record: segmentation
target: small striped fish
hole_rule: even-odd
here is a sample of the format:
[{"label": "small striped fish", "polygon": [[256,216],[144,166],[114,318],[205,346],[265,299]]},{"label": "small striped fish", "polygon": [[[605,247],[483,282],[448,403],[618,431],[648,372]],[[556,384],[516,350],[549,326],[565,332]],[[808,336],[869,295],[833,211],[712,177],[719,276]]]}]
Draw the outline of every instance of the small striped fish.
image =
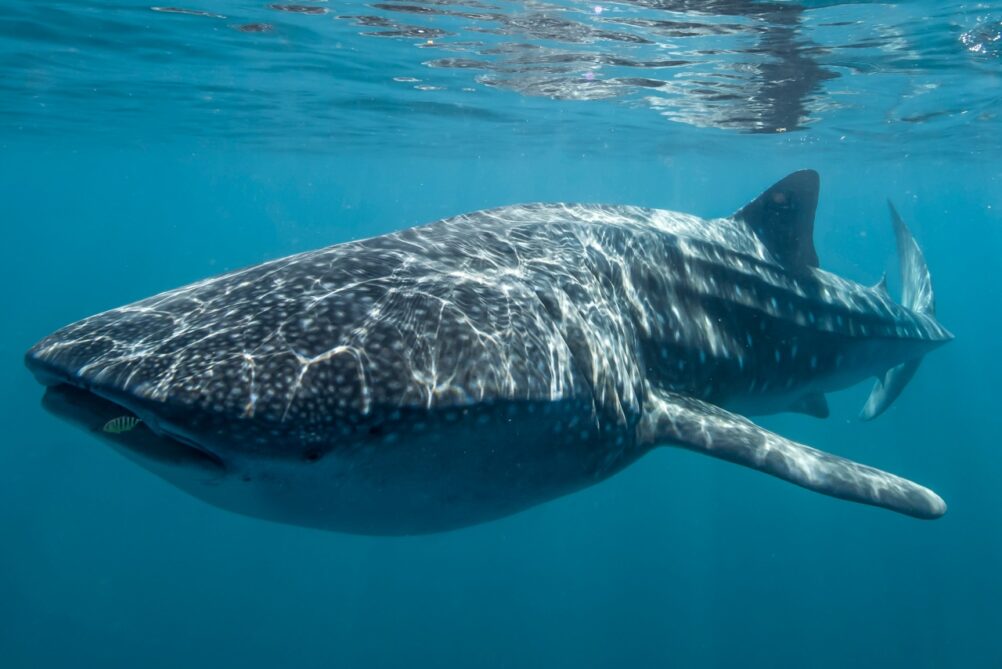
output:
[{"label": "small striped fish", "polygon": [[134,416],[120,416],[110,420],[103,425],[102,431],[106,433],[117,434],[128,432],[135,428],[137,425],[141,423],[141,419]]}]

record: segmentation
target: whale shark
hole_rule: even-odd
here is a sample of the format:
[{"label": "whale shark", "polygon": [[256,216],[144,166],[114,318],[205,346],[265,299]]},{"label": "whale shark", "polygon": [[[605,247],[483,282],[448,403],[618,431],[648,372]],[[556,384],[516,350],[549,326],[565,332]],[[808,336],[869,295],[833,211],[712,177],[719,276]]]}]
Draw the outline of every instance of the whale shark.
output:
[{"label": "whale shark", "polygon": [[662,209],[597,204],[535,203],[482,210],[367,239],[351,241],[227,273],[83,319],[47,335],[26,353],[26,366],[45,387],[43,407],[93,434],[150,471],[211,505],[267,520],[351,533],[399,535],[444,531],[497,519],[603,481],[657,447],[681,447],[758,470],[819,493],[927,519],[942,516],[947,506],[935,492],[903,478],[796,442],[757,426],[747,417],[791,411],[823,418],[829,414],[825,394],[876,378],[861,417],[876,418],[901,394],[925,354],[953,338],[936,320],[931,279],[921,249],[891,205],[901,275],[902,301],[893,301],[884,282],[864,286],[821,269],[812,238],[819,191],[818,173],[803,169],[784,178],[730,216],[707,218]]}]

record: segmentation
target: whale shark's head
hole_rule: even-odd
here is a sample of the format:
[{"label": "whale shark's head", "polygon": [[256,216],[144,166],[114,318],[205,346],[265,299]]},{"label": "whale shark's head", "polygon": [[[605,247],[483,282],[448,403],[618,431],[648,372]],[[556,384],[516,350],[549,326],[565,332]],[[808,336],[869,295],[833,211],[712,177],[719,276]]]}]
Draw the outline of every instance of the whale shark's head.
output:
[{"label": "whale shark's head", "polygon": [[[352,463],[346,457],[380,436],[380,427],[353,425],[349,435],[339,423],[312,424],[306,420],[279,420],[283,406],[298,418],[298,406],[279,403],[291,379],[280,357],[266,358],[255,367],[254,386],[261,397],[257,405],[248,404],[246,394],[236,397],[232,389],[246,389],[240,358],[223,339],[208,342],[203,349],[181,341],[176,351],[145,352],[143,342],[158,335],[151,316],[119,310],[89,318],[52,333],[29,350],[25,357],[26,366],[44,387],[43,408],[95,437],[145,469],[194,496],[216,506],[247,515],[296,524],[369,532],[373,525],[345,498],[354,494],[345,482]],[[197,361],[196,372],[188,372],[183,364]],[[299,400],[308,403],[314,398],[303,392]],[[339,514],[328,513],[330,506],[339,506]]]},{"label": "whale shark's head", "polygon": [[[611,459],[591,446],[600,433],[579,416],[591,413],[587,398],[555,402],[544,399],[453,404],[443,408],[368,403],[366,394],[350,385],[359,376],[348,355],[327,361],[341,365],[330,375],[358,397],[364,410],[326,411],[339,395],[318,387],[302,393],[289,414],[314,406],[314,414],[297,414],[298,420],[274,420],[262,399],[257,409],[232,399],[231,388],[238,387],[224,363],[206,363],[193,395],[179,382],[163,395],[151,391],[165,375],[156,356],[110,354],[86,321],[48,336],[26,354],[26,366],[45,387],[43,408],[107,443],[134,462],[199,499],[237,513],[285,523],[366,534],[410,534],[446,530],[500,517],[591,483],[625,465],[638,454],[622,450],[623,458]],[[289,378],[281,370],[262,364],[256,368],[258,393],[285,386]],[[533,445],[556,440],[565,447],[540,450]],[[117,333],[118,352],[134,342]]]},{"label": "whale shark's head", "polygon": [[[192,324],[193,301],[177,297],[177,314],[161,309],[130,306],[101,313],[55,331],[32,347],[25,355],[26,366],[46,389],[44,405],[49,411],[111,443],[150,470],[187,489],[194,470],[201,481],[209,471],[214,485],[224,478],[248,478],[248,471],[275,462],[311,465],[324,458],[335,442],[342,447],[359,435],[338,433],[359,413],[357,404],[344,400],[360,398],[358,363],[349,355],[334,356],[308,368],[299,366],[299,342],[281,342],[268,349],[267,335],[253,332],[254,327],[218,322],[219,314],[203,314],[207,322]],[[253,340],[249,343],[237,341],[232,329]],[[267,323],[268,332],[281,328],[280,324]],[[256,350],[256,357],[242,352],[246,349]]]},{"label": "whale shark's head", "polygon": [[[343,452],[330,453],[321,448],[304,446],[305,441],[270,429],[267,422],[246,417],[235,420],[223,402],[194,405],[181,401],[148,398],[142,375],[135,374],[131,387],[92,358],[73,355],[71,346],[61,350],[52,335],[27,353],[26,366],[45,387],[42,403],[45,410],[107,444],[138,465],[193,496],[221,508],[246,515],[287,523],[369,534],[395,534],[412,528],[386,525],[383,519],[395,517],[390,508],[365,508],[366,493],[360,492],[349,474],[355,469],[365,470],[364,458],[345,459]],[[345,438],[345,453],[356,454],[363,450]],[[366,430],[363,439],[377,440],[381,429]]]}]

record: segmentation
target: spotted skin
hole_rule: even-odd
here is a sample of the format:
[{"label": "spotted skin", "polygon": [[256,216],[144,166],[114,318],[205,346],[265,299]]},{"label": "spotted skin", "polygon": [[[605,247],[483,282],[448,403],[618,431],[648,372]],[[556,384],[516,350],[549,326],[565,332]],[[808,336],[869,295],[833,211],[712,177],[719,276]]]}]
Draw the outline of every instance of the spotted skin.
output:
[{"label": "spotted skin", "polygon": [[658,444],[701,448],[664,418],[682,397],[720,412],[707,414],[709,423],[723,425],[728,410],[762,414],[788,410],[804,397],[844,387],[925,352],[951,336],[932,318],[897,305],[885,294],[816,269],[788,271],[740,218],[703,219],[683,213],[629,206],[530,204],[480,211],[411,229],[284,258],[179,288],[69,325],[40,341],[27,354],[28,365],[45,384],[77,386],[133,412],[155,433],[212,454],[227,471],[204,486],[163,467],[151,469],[218,506],[279,521],[353,532],[392,534],[439,531],[500,517],[606,478]]}]

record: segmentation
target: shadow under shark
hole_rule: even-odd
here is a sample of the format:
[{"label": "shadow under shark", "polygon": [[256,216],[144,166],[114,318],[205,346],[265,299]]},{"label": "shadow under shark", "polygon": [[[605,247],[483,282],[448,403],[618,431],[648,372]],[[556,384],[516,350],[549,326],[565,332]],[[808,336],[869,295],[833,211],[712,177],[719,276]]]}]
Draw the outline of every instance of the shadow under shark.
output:
[{"label": "shadow under shark", "polygon": [[937,494],[908,480],[787,440],[738,415],[796,411],[823,417],[829,412],[823,395],[873,376],[879,378],[862,414],[869,419],[884,411],[907,384],[923,355],[953,337],[934,319],[932,284],[921,252],[892,207],[903,283],[903,306],[892,302],[883,284],[867,288],[821,270],[811,236],[820,180],[813,170],[789,175],[731,217],[715,219],[631,206],[530,204],[480,211],[402,231],[284,258],[196,283],[82,320],[45,337],[26,354],[27,366],[46,387],[45,408],[105,438],[122,453],[186,491],[217,506],[270,520],[341,531],[388,535],[442,531],[501,517],[604,480],[656,446],[680,446],[766,472],[814,491],[923,518],[938,518],[947,508]]}]

